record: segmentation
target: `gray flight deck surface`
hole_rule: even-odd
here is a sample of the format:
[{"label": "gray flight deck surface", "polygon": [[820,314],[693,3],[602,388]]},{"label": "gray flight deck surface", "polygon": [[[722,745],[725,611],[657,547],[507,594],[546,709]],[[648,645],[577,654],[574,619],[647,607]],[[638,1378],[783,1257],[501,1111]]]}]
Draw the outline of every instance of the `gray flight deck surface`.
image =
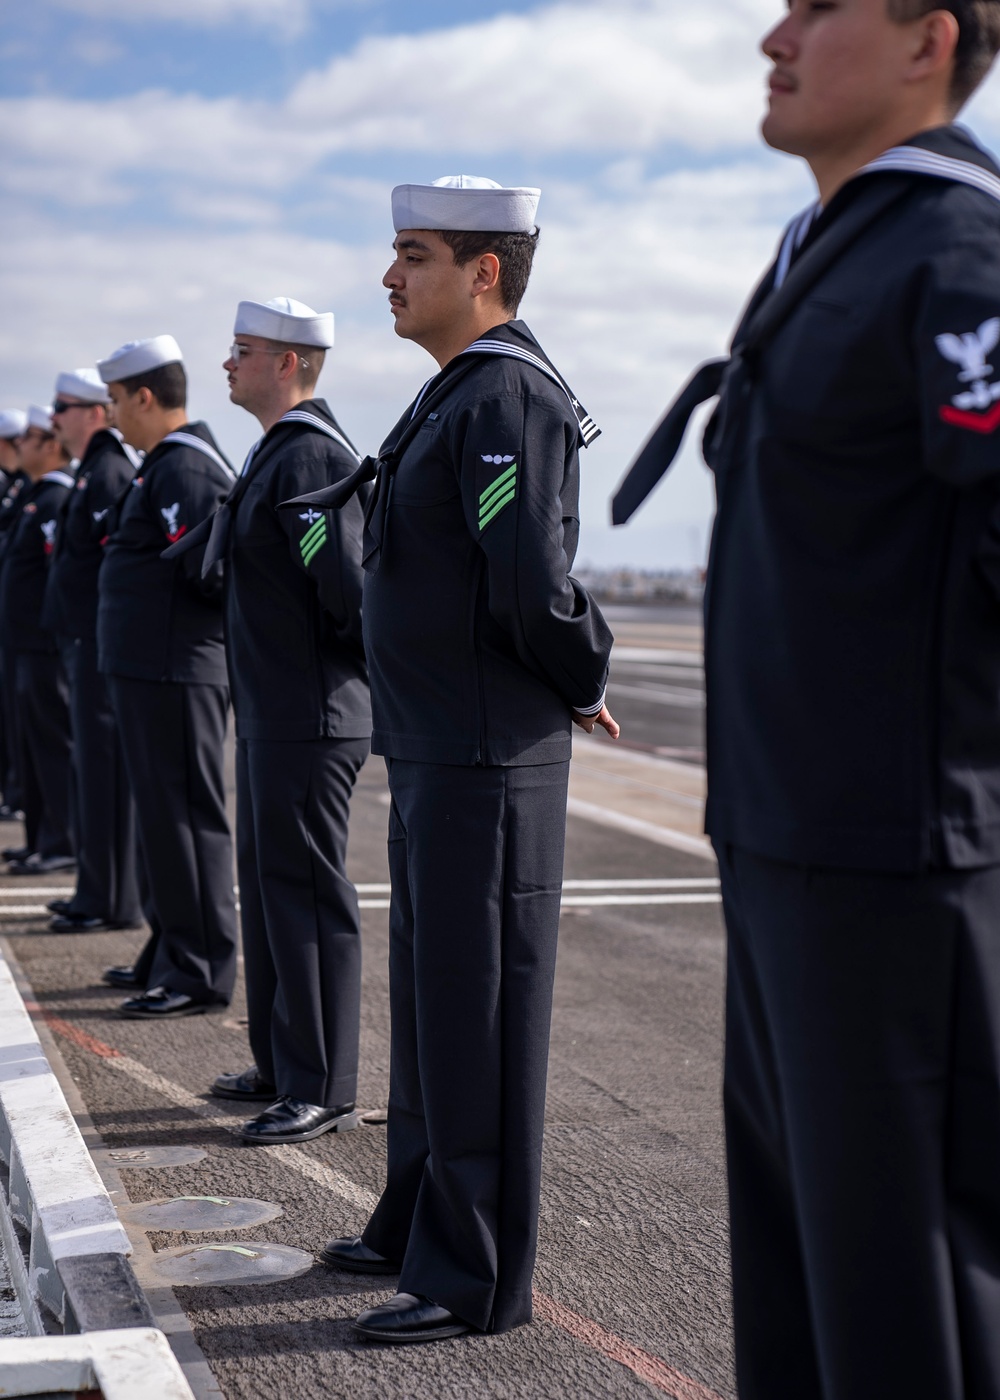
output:
[{"label": "gray flight deck surface", "polygon": [[[611,745],[582,749],[586,802],[651,822],[665,792],[662,825],[678,833],[682,849],[574,815],[569,820],[564,914],[555,994],[535,1323],[505,1336],[458,1339],[428,1347],[380,1348],[355,1341],[348,1322],[360,1309],[391,1294],[393,1280],[356,1278],[318,1264],[288,1281],[247,1286],[190,1286],[175,1291],[219,1388],[195,1390],[241,1400],[274,1395],[471,1400],[475,1397],[675,1396],[679,1400],[733,1397],[720,1088],[724,943],[713,861],[696,852],[702,725],[699,631],[694,610],[611,609],[622,655],[609,698],[633,750],[621,772],[601,769]],[[29,910],[44,903],[43,885],[66,888],[65,878],[24,882],[0,879],[0,922],[97,1130],[110,1148],[199,1146],[203,1160],[166,1168],[130,1168],[116,1151],[122,1182],[133,1202],[182,1196],[250,1198],[279,1205],[284,1213],[266,1223],[210,1234],[150,1233],[154,1251],[213,1242],[272,1242],[315,1253],[332,1235],[358,1233],[383,1180],[385,1137],[380,1125],[279,1150],[242,1146],[230,1131],[247,1113],[204,1094],[213,1075],[248,1063],[242,997],[225,1013],[154,1026],[115,1017],[121,994],[99,985],[102,967],[131,959],[142,935],[52,936]],[[388,1042],[385,892],[366,891],[361,1106],[376,1110],[387,1102]],[[354,803],[350,865],[358,883],[384,885],[387,802],[384,765],[373,757],[364,768]],[[150,1288],[148,1248],[136,1267]]]}]

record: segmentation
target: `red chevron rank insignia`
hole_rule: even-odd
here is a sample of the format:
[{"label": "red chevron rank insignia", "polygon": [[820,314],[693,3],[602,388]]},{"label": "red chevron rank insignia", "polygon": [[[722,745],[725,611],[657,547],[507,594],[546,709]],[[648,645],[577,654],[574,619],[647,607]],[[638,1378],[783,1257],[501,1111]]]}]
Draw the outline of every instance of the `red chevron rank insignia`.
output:
[{"label": "red chevron rank insignia", "polygon": [[938,410],[941,420],[951,425],[987,435],[993,433],[1000,425],[1000,401],[984,413],[959,409],[951,404],[944,405]]}]

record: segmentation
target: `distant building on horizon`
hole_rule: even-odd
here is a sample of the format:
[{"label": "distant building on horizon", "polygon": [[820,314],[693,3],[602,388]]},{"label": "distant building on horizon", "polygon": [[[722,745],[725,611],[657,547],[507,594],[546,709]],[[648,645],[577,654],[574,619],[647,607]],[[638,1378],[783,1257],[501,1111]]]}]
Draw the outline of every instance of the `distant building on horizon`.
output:
[{"label": "distant building on horizon", "polygon": [[574,576],[599,600],[614,603],[667,603],[671,602],[700,603],[704,594],[704,570],[699,568],[654,570],[623,567],[601,568],[585,564],[574,570]]}]

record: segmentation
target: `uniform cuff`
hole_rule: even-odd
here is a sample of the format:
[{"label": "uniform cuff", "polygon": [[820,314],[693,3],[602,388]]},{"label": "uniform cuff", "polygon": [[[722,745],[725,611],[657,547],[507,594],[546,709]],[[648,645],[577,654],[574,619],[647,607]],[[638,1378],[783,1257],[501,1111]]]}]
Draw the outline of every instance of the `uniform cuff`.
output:
[{"label": "uniform cuff", "polygon": [[598,715],[604,706],[607,693],[605,689],[601,696],[600,700],[591,706],[575,706],[576,713],[586,717]]}]

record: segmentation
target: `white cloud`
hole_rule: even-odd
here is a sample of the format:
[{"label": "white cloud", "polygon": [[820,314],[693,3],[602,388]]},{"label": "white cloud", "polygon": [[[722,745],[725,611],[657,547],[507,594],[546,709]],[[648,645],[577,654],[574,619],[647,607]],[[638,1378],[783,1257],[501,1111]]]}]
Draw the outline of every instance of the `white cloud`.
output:
[{"label": "white cloud", "polygon": [[282,102],[149,91],[101,102],[47,96],[7,99],[0,104],[7,154],[2,177],[9,191],[24,192],[25,182],[52,173],[52,194],[71,203],[107,198],[124,199],[136,177],[189,185],[279,193],[314,173],[332,156],[406,152],[437,168],[444,152],[479,166],[504,153],[544,155],[650,152],[666,146],[701,153],[752,146],[761,105],[763,64],[754,50],[772,7],[771,0],[719,0],[709,18],[694,12],[686,0],[633,1],[614,6],[556,4],[525,15],[508,15],[426,34],[367,38],[353,52],[302,78]]},{"label": "white cloud", "polygon": [[343,149],[463,150],[475,155],[523,149],[538,151],[650,150],[669,142],[699,151],[748,142],[747,120],[761,108],[764,63],[755,56],[756,42],[774,9],[771,0],[724,0],[700,11],[683,0],[635,1],[616,5],[557,4],[525,15],[506,15],[432,34],[367,38],[353,53],[304,78],[290,96],[286,108],[290,121],[320,127]]},{"label": "white cloud", "polygon": [[[420,351],[393,338],[380,282],[389,243],[387,188],[373,173],[342,175],[334,157],[368,155],[377,171],[391,162],[427,179],[459,163],[472,174],[539,160],[556,171],[608,162],[588,178],[545,178],[541,217],[543,237],[524,315],[605,431],[583,460],[584,555],[651,563],[691,562],[711,512],[711,484],[692,441],[632,533],[607,534],[607,497],[627,462],[695,363],[723,350],[733,320],[769,256],[783,221],[811,195],[801,164],[761,153],[756,132],[763,85],[755,42],[773,15],[774,0],[720,0],[698,11],[686,0],[620,0],[617,4],[555,5],[428,34],[373,38],[300,81],[282,102],[150,92],[104,102],[36,98],[0,100],[6,158],[1,171],[0,239],[5,255],[0,275],[0,402],[13,404],[43,398],[60,367],[92,361],[126,339],[170,330],[183,345],[192,377],[192,412],[209,418],[229,452],[239,457],[256,434],[254,422],[228,403],[221,367],[237,300],[288,294],[337,313],[338,344],[321,384],[361,448],[372,449],[433,366]],[[971,121],[985,132],[1000,132],[1000,94],[994,79],[972,108]],[[205,9],[250,4],[257,0],[206,0]],[[119,0],[62,0],[67,4],[117,5]],[[650,176],[666,153],[675,170]]]},{"label": "white cloud", "polygon": [[[695,363],[722,350],[734,317],[770,252],[783,218],[802,201],[805,185],[795,165],[778,162],[764,168],[748,164],[701,172],[688,170],[648,182],[634,169],[609,171],[606,196],[569,182],[552,186],[550,211],[523,314],[605,432],[584,458],[583,512],[590,558],[636,556],[642,540],[654,556],[654,539],[681,563],[700,547],[711,506],[710,483],[693,450],[687,452],[668,485],[643,512],[643,536],[605,540],[608,495],[627,461]],[[380,279],[387,263],[386,240],[358,245],[267,228],[227,235],[212,230],[76,233],[50,219],[14,213],[0,229],[6,271],[0,273],[0,374],[2,402],[37,400],[65,364],[92,361],[126,339],[168,331],[177,335],[189,363],[193,412],[207,417],[232,455],[239,458],[257,433],[253,421],[228,403],[221,367],[237,300],[288,294],[337,313],[337,344],[321,383],[360,448],[373,449],[433,366],[421,350],[394,338]]]}]

